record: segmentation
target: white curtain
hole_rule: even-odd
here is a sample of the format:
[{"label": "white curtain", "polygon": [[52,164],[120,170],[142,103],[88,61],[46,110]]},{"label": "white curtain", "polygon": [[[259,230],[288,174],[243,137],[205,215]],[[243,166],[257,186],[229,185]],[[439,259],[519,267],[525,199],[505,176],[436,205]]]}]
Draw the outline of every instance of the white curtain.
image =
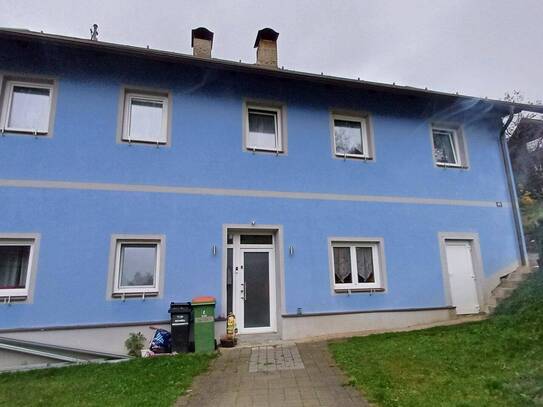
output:
[{"label": "white curtain", "polygon": [[335,283],[352,283],[351,262],[350,247],[334,247],[334,261]]},{"label": "white curtain", "polygon": [[373,258],[372,251],[372,247],[356,247],[357,266],[357,270],[359,278],[359,282],[374,282]]},{"label": "white curtain", "polygon": [[8,289],[11,288],[25,288],[26,278],[30,248],[29,246],[4,246],[0,248],[0,288]]}]

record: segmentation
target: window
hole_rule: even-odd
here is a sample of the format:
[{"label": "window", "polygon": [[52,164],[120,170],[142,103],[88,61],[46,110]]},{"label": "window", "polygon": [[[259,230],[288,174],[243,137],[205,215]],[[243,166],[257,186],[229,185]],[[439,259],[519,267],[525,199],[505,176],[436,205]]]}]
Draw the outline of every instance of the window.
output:
[{"label": "window", "polygon": [[357,242],[332,241],[331,245],[332,253],[332,262],[334,285],[334,289],[341,290],[383,289],[379,257],[379,243],[375,242],[367,242],[363,241]]},{"label": "window", "polygon": [[30,280],[34,247],[34,239],[18,239],[8,240],[0,239],[0,297],[26,297],[29,293],[29,284]]},{"label": "window", "polygon": [[128,239],[117,239],[115,251],[115,268],[113,294],[142,294],[144,293],[157,294],[159,290],[159,284],[161,260],[160,261],[162,244],[161,240],[141,239],[136,240]]},{"label": "window", "polygon": [[243,234],[241,235],[240,236],[240,244],[244,245],[245,244],[268,245],[274,244],[273,243],[273,237],[272,235],[262,234]]},{"label": "window", "polygon": [[2,128],[6,131],[11,132],[28,133],[36,135],[47,135],[50,131],[50,124],[52,108],[53,91],[53,87],[52,83],[38,83],[7,80],[4,89],[4,100],[2,112]]},{"label": "window", "polygon": [[246,123],[245,146],[246,150],[260,151],[283,152],[282,127],[282,108],[255,106],[248,105],[247,108],[246,117],[247,123]]},{"label": "window", "polygon": [[145,93],[125,92],[122,131],[122,141],[158,144],[168,144],[168,138],[169,128],[168,121],[169,110],[168,96],[165,94],[155,94]]},{"label": "window", "polygon": [[338,115],[332,115],[333,123],[333,131],[334,153],[337,156],[347,158],[358,158],[367,159],[371,158],[368,136],[367,119],[362,117],[354,117]]},{"label": "window", "polygon": [[467,167],[467,159],[466,157],[463,138],[459,129],[444,127],[434,127],[432,129],[433,152],[435,161],[438,166],[449,167]]}]

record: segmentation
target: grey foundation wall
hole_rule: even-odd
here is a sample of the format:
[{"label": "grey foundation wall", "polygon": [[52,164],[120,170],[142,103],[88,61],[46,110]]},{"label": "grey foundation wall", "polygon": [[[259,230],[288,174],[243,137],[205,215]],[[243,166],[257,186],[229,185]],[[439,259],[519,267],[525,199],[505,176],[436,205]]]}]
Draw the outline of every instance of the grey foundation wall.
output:
[{"label": "grey foundation wall", "polygon": [[[455,315],[454,310],[449,308],[442,309],[354,313],[344,314],[286,317],[281,318],[281,338],[285,340],[292,340],[313,337],[361,332],[400,329],[416,325],[428,324],[453,319]],[[63,329],[32,331],[8,332],[0,333],[0,336],[41,343],[122,355],[127,353],[123,343],[131,332],[141,332],[149,343],[155,331],[148,325],[131,326],[122,326],[91,328]],[[225,333],[226,323],[218,320],[215,324],[215,335],[217,340]],[[151,325],[155,328],[171,329],[169,324]]]},{"label": "grey foundation wall", "polygon": [[328,315],[306,316],[300,316],[283,318],[282,323],[282,338],[286,340],[299,339],[310,337],[332,335],[361,332],[366,331],[376,331],[406,328],[410,326],[427,324],[449,320],[455,318],[455,312],[451,309],[445,308],[441,309],[424,310],[357,313]]},{"label": "grey foundation wall", "polygon": [[[170,324],[157,324],[155,325],[140,325],[91,328],[63,329],[0,333],[0,337],[13,338],[41,343],[94,351],[110,353],[123,355],[127,352],[124,346],[124,342],[128,337],[131,332],[140,332],[146,337],[146,344],[151,340],[155,330],[149,327],[160,328],[170,330]],[[225,331],[225,322],[221,321],[215,323],[215,332],[217,340]]]}]

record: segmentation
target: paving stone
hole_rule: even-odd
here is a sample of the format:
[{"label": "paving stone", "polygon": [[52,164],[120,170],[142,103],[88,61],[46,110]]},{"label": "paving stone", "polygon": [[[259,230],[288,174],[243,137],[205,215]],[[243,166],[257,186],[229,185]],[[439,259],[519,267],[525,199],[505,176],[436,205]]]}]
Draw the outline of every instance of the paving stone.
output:
[{"label": "paving stone", "polygon": [[370,406],[357,390],[349,386],[343,386],[347,379],[335,365],[328,351],[326,342],[300,344],[286,343],[273,346],[256,346],[249,348],[223,350],[211,367],[209,372],[195,379],[190,393],[178,399],[175,405],[192,407],[221,406],[251,407],[260,406],[290,406],[294,407],[313,406]]}]

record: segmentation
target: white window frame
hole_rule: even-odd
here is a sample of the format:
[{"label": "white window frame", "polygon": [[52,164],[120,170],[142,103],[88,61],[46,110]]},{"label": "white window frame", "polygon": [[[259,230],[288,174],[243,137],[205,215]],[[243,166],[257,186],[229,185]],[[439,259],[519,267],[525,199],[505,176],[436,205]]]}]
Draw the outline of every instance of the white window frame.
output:
[{"label": "white window frame", "polygon": [[[127,90],[125,93],[124,98],[121,141],[129,143],[155,144],[162,145],[167,145],[168,143],[169,132],[168,125],[169,109],[168,96],[161,94],[140,93]],[[158,137],[155,142],[146,140],[132,139],[130,135],[131,111],[132,101],[135,100],[149,102],[157,102],[162,104],[162,124],[161,122],[162,131],[161,138],[165,141],[159,141]]]},{"label": "white window frame", "polygon": [[[431,126],[432,146],[432,152],[434,160],[437,166],[444,167],[450,167],[461,168],[464,166],[462,158],[462,154],[461,147],[459,141],[459,137],[460,137],[458,129],[452,127],[440,126]],[[450,163],[442,162],[438,161],[435,154],[434,131],[440,131],[449,133],[449,139],[452,138],[451,143],[453,150],[453,155],[456,163]]]},{"label": "white window frame", "polygon": [[[264,106],[256,104],[247,104],[246,109],[244,142],[246,150],[253,151],[259,151],[279,153],[283,153],[283,143],[282,120],[282,110],[280,107]],[[249,145],[249,136],[250,132],[249,121],[249,117],[252,111],[258,111],[255,113],[266,114],[275,117],[275,134],[276,148],[271,148],[271,149],[253,146]]]},{"label": "white window frame", "polygon": [[32,238],[24,238],[6,239],[0,238],[0,246],[30,246],[30,251],[29,255],[27,268],[26,275],[25,287],[16,289],[0,289],[0,297],[28,297],[30,289],[31,277],[33,271],[34,259],[35,251],[36,239]]},{"label": "white window frame", "polygon": [[[335,291],[355,290],[383,290],[384,288],[380,257],[380,242],[360,240],[361,241],[345,241],[331,240],[330,245],[331,267],[333,287]],[[336,283],[335,273],[334,248],[349,248],[350,250],[352,283]],[[357,260],[356,255],[356,248],[368,248],[368,247],[372,249],[372,255],[374,275],[374,283],[369,283],[359,282],[358,279]]]},{"label": "white window frame", "polygon": [[[54,85],[47,83],[15,80],[7,80],[4,89],[4,100],[2,112],[2,129],[3,131],[19,133],[27,133],[37,135],[45,135],[49,134],[53,104],[54,90]],[[16,86],[31,88],[45,89],[49,90],[49,110],[47,118],[47,123],[46,130],[42,130],[23,128],[19,128],[9,127],[9,119],[11,111],[13,95],[13,91]]]},{"label": "white window frame", "polygon": [[[113,279],[113,295],[148,294],[153,294],[157,295],[159,292],[161,273],[162,275],[161,265],[161,261],[163,253],[163,244],[162,240],[156,239],[126,239],[118,238],[115,242],[114,276]],[[121,276],[121,247],[126,244],[130,245],[135,244],[142,244],[146,245],[153,244],[157,245],[156,256],[154,286],[142,286],[122,287],[120,286]]]},{"label": "white window frame", "polygon": [[[332,116],[332,129],[333,151],[335,156],[344,158],[367,159],[371,159],[372,157],[369,147],[368,126],[368,120],[366,117],[362,117],[343,115],[334,113]],[[354,154],[338,153],[337,151],[335,131],[335,120],[340,120],[360,123],[361,127],[361,133],[363,154]]]}]

